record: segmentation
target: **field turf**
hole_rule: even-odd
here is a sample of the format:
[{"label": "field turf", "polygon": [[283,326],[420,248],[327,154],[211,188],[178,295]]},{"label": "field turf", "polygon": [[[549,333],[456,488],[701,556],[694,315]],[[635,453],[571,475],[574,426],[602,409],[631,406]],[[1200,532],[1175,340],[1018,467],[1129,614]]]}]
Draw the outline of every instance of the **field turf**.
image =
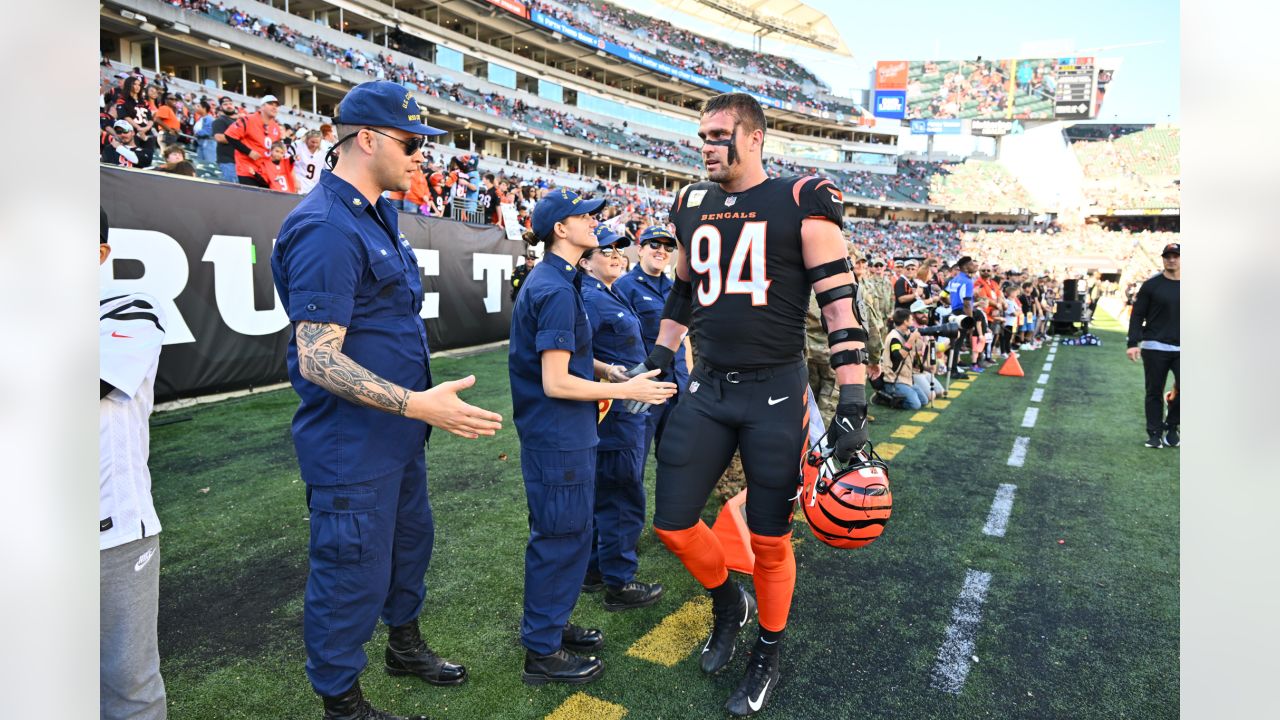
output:
[{"label": "field turf", "polygon": [[[872,440],[902,446],[890,463],[894,510],[884,537],[864,549],[836,550],[816,542],[797,513],[795,532],[799,580],[784,649],[784,677],[762,718],[1170,718],[1178,714],[1178,450],[1143,448],[1140,365],[1127,361],[1118,325],[1106,319],[1094,327],[1103,347],[1060,346],[1046,384],[1036,384],[1051,346],[1021,354],[1025,378],[998,377],[993,366],[931,417],[873,406]],[[588,686],[528,688],[519,679],[522,652],[518,640],[526,517],[504,350],[432,362],[438,380],[477,374],[468,401],[504,414],[506,428],[495,437],[469,442],[438,431],[428,453],[437,535],[421,626],[436,651],[469,667],[471,678],[459,688],[437,688],[381,672],[385,627],[369,643],[370,666],[361,679],[367,696],[384,709],[439,718],[593,720],[726,717],[722,704],[738,681],[754,624],[742,636],[732,665],[717,677],[703,677],[692,649],[702,641],[697,586],[647,528],[641,540],[641,579],[664,582],[668,593],[651,608],[623,613],[604,613],[597,595],[582,595],[573,620],[606,631],[605,677]],[[151,462],[155,499],[163,525],[159,631],[162,665],[173,719],[319,718],[321,711],[302,670],[301,611],[306,568],[307,510],[288,429],[297,396],[284,390],[154,415]],[[936,689],[933,671],[968,570],[991,573],[965,681],[957,694]],[[982,531],[999,484],[1017,485],[1006,535],[997,538]],[[673,667],[628,655],[626,650],[668,618],[669,631],[646,639],[676,661]],[[1005,464],[1018,436],[1030,438],[1024,466]],[[1021,427],[1027,407],[1040,408],[1035,427]],[[1035,388],[1045,388],[1042,401],[1030,402]]]}]

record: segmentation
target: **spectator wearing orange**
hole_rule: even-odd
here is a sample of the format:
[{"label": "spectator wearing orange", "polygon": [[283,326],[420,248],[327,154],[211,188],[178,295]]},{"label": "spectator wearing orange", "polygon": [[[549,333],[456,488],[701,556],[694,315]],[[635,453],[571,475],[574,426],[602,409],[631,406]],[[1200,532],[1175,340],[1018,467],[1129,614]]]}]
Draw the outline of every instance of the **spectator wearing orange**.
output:
[{"label": "spectator wearing orange", "polygon": [[282,139],[282,129],[275,120],[279,109],[279,100],[273,95],[268,94],[262,98],[258,112],[244,115],[233,123],[224,134],[228,142],[234,149],[235,170],[239,184],[271,189],[279,189],[274,184],[276,169],[269,156],[271,146]]},{"label": "spectator wearing orange", "polygon": [[423,165],[410,177],[410,188],[405,194],[406,211],[416,214],[424,214],[424,207],[431,205],[431,188]]},{"label": "spectator wearing orange", "polygon": [[177,112],[178,96],[174,93],[166,93],[160,105],[154,112],[154,121],[160,128],[161,135],[160,142],[166,146],[177,142],[180,129],[180,122]]},{"label": "spectator wearing orange", "polygon": [[278,142],[272,145],[269,151],[270,162],[273,166],[272,189],[293,194],[298,194],[298,188],[294,172],[293,161],[286,151],[286,143]]}]

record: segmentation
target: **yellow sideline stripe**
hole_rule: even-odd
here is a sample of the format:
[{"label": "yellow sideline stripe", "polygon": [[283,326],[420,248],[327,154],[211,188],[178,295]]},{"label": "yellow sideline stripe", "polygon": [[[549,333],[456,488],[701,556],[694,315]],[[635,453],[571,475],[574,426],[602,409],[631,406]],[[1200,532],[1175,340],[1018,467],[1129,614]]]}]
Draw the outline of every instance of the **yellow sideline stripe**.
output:
[{"label": "yellow sideline stripe", "polygon": [[557,709],[547,716],[545,720],[620,720],[629,712],[625,707],[598,699],[581,692],[577,692],[566,699]]},{"label": "yellow sideline stripe", "polygon": [[950,405],[950,400],[946,399],[935,399],[932,404],[935,407],[939,409],[945,409]]},{"label": "yellow sideline stripe", "polygon": [[954,389],[964,389],[968,388],[971,384],[972,380],[968,380],[962,381],[958,380],[951,383],[950,387]]},{"label": "yellow sideline stripe", "polygon": [[963,394],[963,389],[958,389],[953,385],[948,393],[950,399],[953,399]]},{"label": "yellow sideline stripe", "polygon": [[895,430],[890,436],[894,438],[913,439],[924,429],[922,425],[902,425]]},{"label": "yellow sideline stripe", "polygon": [[905,446],[901,444],[888,442],[883,442],[875,445],[875,452],[884,460],[892,460]]},{"label": "yellow sideline stripe", "polygon": [[670,667],[689,655],[703,640],[709,630],[712,620],[711,603],[709,597],[699,596],[687,602],[677,610],[663,619],[658,625],[638,640],[627,650],[626,655]]},{"label": "yellow sideline stripe", "polygon": [[909,419],[913,422],[929,423],[936,419],[940,414],[936,412],[926,411],[919,411]]}]

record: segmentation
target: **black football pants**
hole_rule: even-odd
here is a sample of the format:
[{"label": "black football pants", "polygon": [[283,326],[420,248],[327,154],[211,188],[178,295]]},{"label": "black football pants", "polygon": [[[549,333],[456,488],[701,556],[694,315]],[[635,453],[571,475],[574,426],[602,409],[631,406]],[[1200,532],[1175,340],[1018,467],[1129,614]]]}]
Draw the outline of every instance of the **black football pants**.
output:
[{"label": "black football pants", "polygon": [[727,374],[698,363],[690,375],[688,387],[667,422],[657,453],[656,505],[654,527],[665,530],[684,530],[697,523],[708,498],[736,451],[740,450],[747,485],[746,516],[749,530],[755,534],[776,537],[789,533],[808,431],[808,368],[804,361],[764,370]]}]

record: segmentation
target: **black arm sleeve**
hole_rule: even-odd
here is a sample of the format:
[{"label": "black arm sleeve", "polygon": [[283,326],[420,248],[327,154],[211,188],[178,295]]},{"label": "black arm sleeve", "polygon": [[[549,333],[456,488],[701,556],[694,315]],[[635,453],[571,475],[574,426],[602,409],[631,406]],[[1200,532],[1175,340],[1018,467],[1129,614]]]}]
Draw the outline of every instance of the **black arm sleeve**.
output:
[{"label": "black arm sleeve", "polygon": [[227,144],[231,146],[235,150],[245,155],[249,155],[252,149],[239,139],[227,136]]},{"label": "black arm sleeve", "polygon": [[692,291],[690,282],[676,278],[664,305],[662,319],[671,319],[689,328],[691,318]]},{"label": "black arm sleeve", "polygon": [[1131,313],[1127,338],[1127,348],[1138,347],[1141,338],[1144,321],[1149,308],[1151,294],[1150,281],[1146,281],[1139,289]]},{"label": "black arm sleeve", "polygon": [[104,397],[110,393],[115,388],[109,383],[104,380],[100,379],[100,399]]}]

